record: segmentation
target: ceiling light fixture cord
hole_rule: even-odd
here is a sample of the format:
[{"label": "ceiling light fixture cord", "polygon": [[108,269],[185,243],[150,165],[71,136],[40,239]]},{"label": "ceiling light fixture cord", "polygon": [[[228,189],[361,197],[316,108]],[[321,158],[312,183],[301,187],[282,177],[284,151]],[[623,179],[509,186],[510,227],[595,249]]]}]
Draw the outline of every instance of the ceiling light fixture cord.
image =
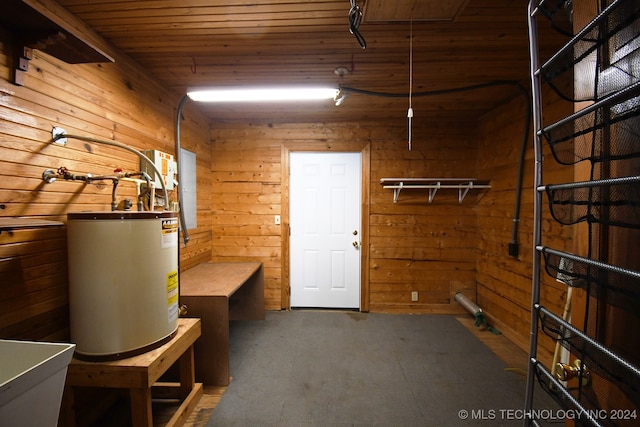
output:
[{"label": "ceiling light fixture cord", "polygon": [[412,24],[412,20],[410,20],[410,59],[409,63],[410,67],[409,70],[409,106],[407,114],[408,120],[408,150],[411,151],[412,147],[412,120],[413,116],[412,99],[413,60],[413,41]]},{"label": "ceiling light fixture cord", "polygon": [[[515,87],[522,91],[524,88],[518,81],[506,80],[499,80],[462,87],[411,93],[413,97],[420,97],[437,96],[486,88],[498,86],[510,86]],[[345,86],[342,86],[341,89],[351,93],[369,96],[374,96],[392,98],[405,98],[409,95],[406,93],[394,93],[373,91]]]},{"label": "ceiling light fixture cord", "polygon": [[350,0],[351,7],[348,15],[349,19],[350,32],[354,35],[360,46],[364,49],[366,48],[366,42],[364,38],[359,31],[359,27],[361,23],[363,17],[363,13],[361,9],[357,4],[357,0]]}]

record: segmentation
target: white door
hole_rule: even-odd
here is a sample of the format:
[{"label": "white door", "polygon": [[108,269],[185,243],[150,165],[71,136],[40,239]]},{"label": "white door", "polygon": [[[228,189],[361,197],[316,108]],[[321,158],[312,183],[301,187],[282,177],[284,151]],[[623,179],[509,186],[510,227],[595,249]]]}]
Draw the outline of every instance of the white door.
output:
[{"label": "white door", "polygon": [[361,153],[315,153],[301,152],[290,154],[290,303],[291,307],[346,308],[360,308],[360,235],[361,207]]}]

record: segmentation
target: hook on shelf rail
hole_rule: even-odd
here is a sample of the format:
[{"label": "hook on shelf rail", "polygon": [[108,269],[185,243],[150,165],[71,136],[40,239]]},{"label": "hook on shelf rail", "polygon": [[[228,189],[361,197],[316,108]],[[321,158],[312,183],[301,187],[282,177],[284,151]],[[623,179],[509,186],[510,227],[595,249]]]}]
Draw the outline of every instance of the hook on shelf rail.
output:
[{"label": "hook on shelf rail", "polygon": [[397,203],[400,192],[404,189],[428,189],[428,202],[432,203],[438,190],[443,189],[458,189],[458,202],[461,203],[471,189],[488,189],[492,186],[486,181],[476,183],[476,179],[472,178],[381,178],[380,182],[384,189],[393,189],[393,202]]}]

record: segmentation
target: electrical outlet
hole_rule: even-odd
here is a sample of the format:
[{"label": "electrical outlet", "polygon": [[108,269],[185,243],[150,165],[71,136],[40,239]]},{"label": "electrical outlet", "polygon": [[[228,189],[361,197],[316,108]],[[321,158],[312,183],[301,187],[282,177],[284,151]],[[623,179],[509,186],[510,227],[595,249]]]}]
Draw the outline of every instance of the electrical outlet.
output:
[{"label": "electrical outlet", "polygon": [[411,294],[411,301],[413,302],[417,302],[418,300],[418,292],[416,291],[412,291]]}]

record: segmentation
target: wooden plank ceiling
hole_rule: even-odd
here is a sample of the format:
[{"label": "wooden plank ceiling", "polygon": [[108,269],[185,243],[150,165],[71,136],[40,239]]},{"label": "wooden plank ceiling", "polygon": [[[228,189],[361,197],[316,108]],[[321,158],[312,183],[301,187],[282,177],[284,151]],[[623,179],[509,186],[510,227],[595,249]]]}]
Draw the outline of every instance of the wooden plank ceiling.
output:
[{"label": "wooden plank ceiling", "polygon": [[[432,21],[419,10],[411,23],[403,19],[407,10],[398,10],[396,2],[385,21],[385,11],[376,11],[375,20],[367,20],[367,5],[364,0],[326,0],[322,1],[272,0],[58,0],[59,3],[140,64],[163,83],[181,93],[194,86],[315,85],[345,86],[371,91],[392,94],[408,94],[412,80],[414,120],[433,120],[474,118],[519,94],[513,87],[503,86],[436,96],[417,96],[422,93],[488,83],[500,80],[516,80],[528,87],[528,50],[526,16],[526,2],[522,0],[471,0],[454,2],[441,0],[404,1],[407,9],[422,3],[447,4],[457,16],[451,21],[439,19]],[[407,120],[408,97],[369,96],[352,93],[338,108],[330,100],[305,104],[252,105],[244,104],[203,105],[203,110],[214,121],[268,122],[275,121],[312,122],[392,119]],[[365,11],[359,30],[367,45],[363,50],[349,30],[348,15],[353,2]],[[410,77],[410,37],[413,33],[413,73]],[[334,72],[339,66],[349,72],[341,78]],[[420,8],[441,12],[443,8]]]}]

